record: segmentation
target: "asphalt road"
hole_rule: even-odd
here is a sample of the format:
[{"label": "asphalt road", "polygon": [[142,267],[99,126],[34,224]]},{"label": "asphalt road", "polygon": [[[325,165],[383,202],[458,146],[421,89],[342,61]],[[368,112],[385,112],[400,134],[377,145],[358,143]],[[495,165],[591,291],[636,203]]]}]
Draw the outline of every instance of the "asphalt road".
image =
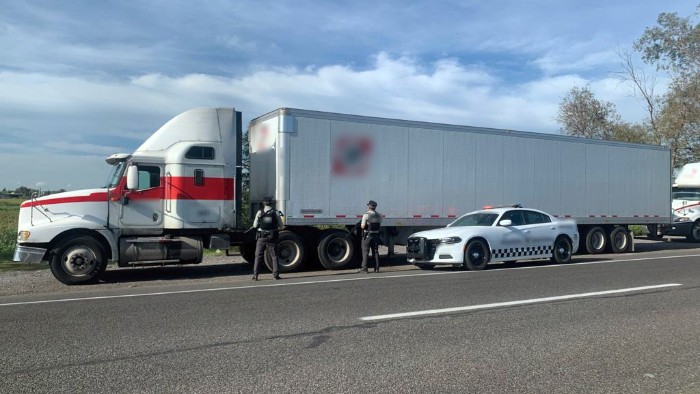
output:
[{"label": "asphalt road", "polygon": [[108,271],[107,284],[38,293],[0,296],[0,393],[71,392],[177,392],[198,393],[221,392],[339,392],[618,393],[700,393],[700,249],[693,245],[673,250],[653,249],[632,254],[577,257],[572,264],[559,266],[541,262],[494,267],[477,273],[447,268],[424,272],[399,263],[376,274],[365,275],[348,272],[287,274],[284,280],[251,282],[245,270],[213,280],[201,272],[195,279],[170,281],[129,279],[134,271]]}]

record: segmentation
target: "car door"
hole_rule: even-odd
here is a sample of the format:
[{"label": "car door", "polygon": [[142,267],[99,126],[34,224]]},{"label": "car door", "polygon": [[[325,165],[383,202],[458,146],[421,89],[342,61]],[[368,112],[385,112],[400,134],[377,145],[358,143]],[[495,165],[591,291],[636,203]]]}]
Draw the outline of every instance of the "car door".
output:
[{"label": "car door", "polygon": [[534,250],[536,255],[545,256],[551,255],[551,251],[556,235],[556,225],[551,220],[549,216],[539,212],[524,210],[522,212],[526,223],[524,227],[526,241],[528,246]]},{"label": "car door", "polygon": [[[504,211],[504,213],[495,225],[496,237],[491,241],[492,251],[492,259],[505,261],[518,260],[522,256],[525,251],[526,241],[526,234],[523,230],[525,223],[524,218],[519,210]],[[510,220],[511,224],[507,226],[500,225],[505,220]]]}]

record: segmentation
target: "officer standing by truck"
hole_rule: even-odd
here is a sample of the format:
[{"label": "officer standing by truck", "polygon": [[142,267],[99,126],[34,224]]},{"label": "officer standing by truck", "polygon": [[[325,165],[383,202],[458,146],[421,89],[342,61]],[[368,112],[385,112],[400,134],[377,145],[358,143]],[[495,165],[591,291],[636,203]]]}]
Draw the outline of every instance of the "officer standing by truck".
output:
[{"label": "officer standing by truck", "polygon": [[379,231],[382,219],[381,215],[376,211],[377,203],[371,199],[367,204],[368,212],[364,214],[361,220],[360,227],[362,230],[362,264],[359,272],[364,273],[368,273],[368,260],[370,251],[372,252],[375,262],[374,272],[378,272],[379,268],[379,257],[378,253],[379,237]]},{"label": "officer standing by truck", "polygon": [[278,260],[276,254],[276,246],[279,235],[279,231],[283,224],[281,219],[282,213],[276,210],[272,206],[272,197],[265,197],[263,201],[263,208],[257,211],[254,221],[253,227],[257,229],[256,234],[256,246],[254,266],[252,279],[257,282],[260,266],[264,259],[265,250],[269,251],[273,267],[273,278],[277,280],[281,279],[278,270]]}]

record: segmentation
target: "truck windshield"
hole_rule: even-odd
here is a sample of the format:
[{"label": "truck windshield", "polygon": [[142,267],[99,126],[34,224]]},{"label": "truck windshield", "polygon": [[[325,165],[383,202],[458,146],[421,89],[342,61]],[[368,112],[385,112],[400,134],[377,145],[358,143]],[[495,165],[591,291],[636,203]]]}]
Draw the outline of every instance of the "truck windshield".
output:
[{"label": "truck windshield", "polygon": [[116,186],[119,182],[122,176],[123,171],[125,167],[126,161],[121,161],[114,165],[110,173],[107,183],[104,187],[107,188],[112,188]]},{"label": "truck windshield", "polygon": [[456,220],[452,223],[448,225],[448,227],[467,226],[491,226],[495,221],[498,215],[499,214],[493,213],[472,213],[464,216]]},{"label": "truck windshield", "polygon": [[700,201],[700,188],[683,188],[677,187],[673,189],[672,198],[675,200],[696,201]]}]

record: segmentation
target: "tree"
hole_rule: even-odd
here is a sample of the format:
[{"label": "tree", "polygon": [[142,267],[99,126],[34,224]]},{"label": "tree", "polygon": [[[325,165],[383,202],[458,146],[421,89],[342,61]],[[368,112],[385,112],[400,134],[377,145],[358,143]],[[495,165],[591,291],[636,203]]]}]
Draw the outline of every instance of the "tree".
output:
[{"label": "tree", "polygon": [[588,86],[582,88],[574,87],[563,99],[560,104],[557,120],[561,126],[560,133],[567,135],[598,139],[612,139],[612,134],[613,126],[621,122],[620,118],[613,103],[597,100]]},{"label": "tree", "polygon": [[[642,59],[649,64],[655,65],[658,71],[667,71],[673,79],[666,94],[659,101],[657,106],[660,110],[654,126],[655,142],[671,147],[673,166],[678,166],[690,161],[700,161],[700,23],[694,23],[691,17],[681,18],[675,13],[661,13],[657,19],[657,25],[651,28],[647,28],[641,38],[635,42],[634,48],[642,54]],[[700,5],[694,15],[700,15]],[[628,74],[633,75],[628,68]],[[641,91],[637,85],[637,91]]]}]

